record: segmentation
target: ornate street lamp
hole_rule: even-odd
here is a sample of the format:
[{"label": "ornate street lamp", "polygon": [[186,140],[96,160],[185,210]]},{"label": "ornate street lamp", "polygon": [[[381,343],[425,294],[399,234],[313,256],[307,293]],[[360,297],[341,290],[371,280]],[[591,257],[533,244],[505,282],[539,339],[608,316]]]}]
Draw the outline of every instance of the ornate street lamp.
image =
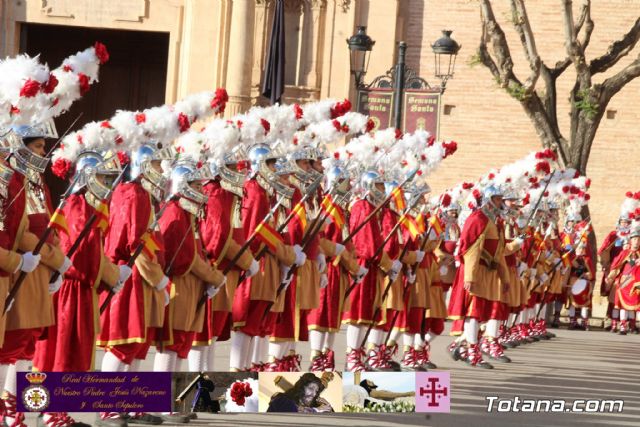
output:
[{"label": "ornate street lamp", "polygon": [[453,77],[457,54],[461,47],[455,40],[451,38],[452,31],[448,30],[443,30],[442,33],[444,35],[433,43],[432,48],[435,58],[435,76],[442,81],[441,87],[441,91],[443,94],[448,79]]},{"label": "ornate street lamp", "polygon": [[361,87],[363,78],[367,71],[369,63],[370,55],[372,48],[375,43],[366,33],[366,26],[357,26],[357,32],[347,40],[347,42],[350,52],[351,64],[350,62],[351,72],[355,78],[357,87]]}]

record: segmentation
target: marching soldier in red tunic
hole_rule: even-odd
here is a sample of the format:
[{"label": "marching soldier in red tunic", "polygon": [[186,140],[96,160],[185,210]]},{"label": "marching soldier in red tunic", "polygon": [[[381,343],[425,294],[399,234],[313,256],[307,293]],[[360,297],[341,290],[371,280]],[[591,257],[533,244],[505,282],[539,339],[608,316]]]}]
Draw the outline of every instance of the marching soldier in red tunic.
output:
[{"label": "marching soldier in red tunic", "polygon": [[336,334],[340,329],[342,314],[348,307],[348,301],[344,302],[344,295],[352,276],[361,281],[368,270],[357,263],[353,251],[353,245],[349,243],[348,248],[342,245],[346,230],[346,206],[351,188],[348,172],[339,165],[334,165],[327,172],[327,188],[335,189],[335,195],[332,199],[332,205],[324,208],[329,212],[328,217],[330,222],[322,234],[320,245],[326,257],[328,285],[320,290],[319,303],[318,308],[310,310],[307,318],[309,326],[309,337],[311,349],[311,362],[310,371],[335,371],[335,356],[333,348]]},{"label": "marching soldier in red tunic", "polygon": [[640,310],[640,225],[636,225],[628,235],[629,241],[629,247],[620,252],[610,265],[610,272],[606,278],[607,284],[615,294],[615,308],[619,310],[620,316],[620,334],[625,335],[629,329],[628,320],[635,322],[635,318],[628,315],[634,313]]},{"label": "marching soldier in red tunic", "polygon": [[[241,244],[246,240],[240,216],[241,208],[242,188],[246,174],[237,170],[240,161],[239,153],[229,153],[220,168],[214,162],[209,163],[211,178],[203,187],[203,193],[207,198],[203,216],[199,224],[200,235],[205,248],[208,259],[217,264],[219,269],[226,269],[230,262],[239,254]],[[193,346],[189,354],[189,370],[193,372],[213,370],[215,343],[229,338],[231,324],[231,312],[235,293],[241,272],[246,270],[248,278],[254,276],[259,270],[259,263],[253,259],[250,251],[246,249],[226,276],[226,283],[212,299],[207,301],[207,305],[203,330],[194,337]]]},{"label": "marching soldier in red tunic", "polygon": [[[36,341],[42,334],[47,326],[51,326],[55,321],[51,295],[58,290],[62,282],[62,278],[53,283],[49,283],[52,273],[57,270],[61,275],[71,267],[71,261],[59,250],[57,237],[53,232],[40,252],[40,264],[25,279],[10,309],[6,315],[6,329],[3,346],[0,350],[0,366],[6,370],[5,397],[5,423],[13,427],[23,426],[24,415],[15,411],[16,371],[25,371],[34,356]],[[4,213],[7,218],[7,231],[13,239],[12,246],[24,252],[32,251],[47,227],[53,210],[48,189],[41,174],[45,171],[48,161],[45,157],[45,138],[57,136],[50,123],[38,126],[21,126],[14,129],[15,134],[21,138],[20,143],[14,146],[11,160],[14,171],[13,175],[20,184],[9,189],[9,202]],[[30,257],[26,253],[22,263]],[[23,267],[28,267],[28,260]]]},{"label": "marching soldier in red tunic", "polygon": [[610,329],[615,333],[618,329],[619,313],[619,309],[615,307],[615,300],[616,294],[615,289],[607,285],[606,279],[610,271],[612,261],[616,259],[619,254],[623,251],[623,247],[629,236],[631,222],[628,216],[622,214],[619,218],[617,227],[606,236],[598,252],[603,273],[603,277],[600,288],[600,292],[601,296],[607,296],[608,300],[607,317],[611,317],[611,322]]},{"label": "marching soldier in red tunic", "polygon": [[[499,301],[500,292],[508,291],[509,285],[508,269],[504,259],[504,235],[499,217],[503,202],[502,192],[496,187],[490,186],[484,190],[484,205],[469,216],[466,221],[461,235],[459,253],[461,265],[456,276],[449,305],[449,317],[456,320],[452,328],[452,334],[460,335],[464,330],[464,338],[467,342],[466,361],[472,366],[492,369],[492,365],[482,359],[482,354],[478,342],[479,324],[489,320],[494,310],[494,302]],[[454,342],[449,348],[456,360],[466,353],[461,353],[460,342]]]},{"label": "marching soldier in red tunic", "polygon": [[[153,338],[153,329],[163,327],[165,305],[169,302],[168,284],[169,280],[163,271],[164,257],[160,233],[156,230],[149,230],[159,210],[158,204],[163,200],[166,178],[162,175],[161,160],[173,160],[174,153],[168,149],[160,151],[152,145],[146,143],[131,154],[130,181],[120,185],[114,190],[110,205],[109,227],[105,239],[104,252],[112,262],[118,265],[127,264],[140,243],[145,242],[145,248],[135,260],[131,277],[126,281],[122,290],[114,295],[100,319],[100,333],[96,343],[105,349],[101,370],[107,372],[138,371],[140,362],[145,359]],[[101,413],[95,424],[109,427],[126,425],[126,420],[118,413]],[[162,418],[143,413],[132,413],[135,422],[159,423]],[[104,304],[108,297],[108,291],[100,294],[100,306]]]},{"label": "marching soldier in red tunic", "polygon": [[[350,306],[343,316],[343,323],[347,323],[347,352],[346,371],[361,371],[365,369],[363,362],[364,350],[360,347],[368,325],[381,323],[385,321],[384,317],[373,318],[376,308],[381,306],[384,277],[389,274],[389,280],[395,281],[402,266],[401,262],[397,260],[392,261],[385,253],[374,259],[376,249],[382,245],[384,237],[381,230],[381,220],[374,217],[363,226],[353,238],[358,263],[369,270],[349,296]],[[384,199],[384,182],[379,174],[373,171],[366,171],[361,178],[361,184],[365,192],[365,197],[356,201],[351,208],[349,223],[349,228],[352,232],[363,223],[366,219]],[[385,310],[379,311],[385,316]]]},{"label": "marching soldier in red tunic", "polygon": [[[264,358],[267,352],[268,338],[272,331],[271,325],[263,319],[264,312],[275,302],[277,288],[281,282],[283,268],[304,264],[305,257],[300,247],[288,245],[281,242],[274,242],[272,249],[268,249],[260,261],[260,272],[239,285],[234,298],[233,313],[233,329],[231,338],[232,344],[230,359],[231,369],[236,371],[248,369],[251,364],[254,370],[264,370]],[[249,154],[253,175],[244,183],[244,194],[242,204],[242,220],[245,236],[250,236],[267,216],[276,195],[276,188],[284,192],[288,191],[279,181],[275,173],[275,164],[278,156],[272,153],[269,147],[263,144],[258,144],[250,149]],[[249,248],[254,256],[264,247],[260,240],[256,239]],[[285,215],[280,208],[275,219],[269,220],[269,225],[273,228],[278,219],[283,219]],[[277,312],[280,308],[274,305],[272,309]]]}]

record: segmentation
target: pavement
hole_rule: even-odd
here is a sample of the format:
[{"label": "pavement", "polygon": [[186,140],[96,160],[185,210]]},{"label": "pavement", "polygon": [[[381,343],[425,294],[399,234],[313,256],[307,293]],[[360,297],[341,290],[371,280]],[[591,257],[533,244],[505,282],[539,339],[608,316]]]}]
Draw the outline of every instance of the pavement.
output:
[{"label": "pavement", "polygon": [[[450,370],[452,405],[451,414],[345,414],[302,416],[295,414],[199,414],[199,419],[189,423],[195,426],[238,426],[242,427],[267,426],[281,427],[294,426],[359,426],[376,427],[409,426],[575,426],[639,426],[640,416],[640,335],[621,336],[600,330],[592,331],[570,331],[556,328],[557,337],[549,341],[543,341],[508,350],[507,355],[512,358],[512,363],[494,365],[496,369],[490,370],[469,367],[462,362],[454,362],[445,350],[451,339],[444,335],[433,342],[432,359],[438,366],[438,370]],[[613,413],[498,413],[496,409],[489,413],[487,395],[501,399],[564,399],[569,402],[579,399],[623,399],[624,411]],[[219,371],[228,370],[229,342],[217,344],[216,367]],[[344,366],[344,330],[336,340],[337,367]],[[94,414],[80,413],[72,415],[79,421],[91,424],[96,419]],[[299,349],[305,362],[309,356],[308,346],[303,344]],[[143,364],[143,369],[152,370],[153,352]],[[28,426],[36,426],[34,415],[28,415]],[[97,367],[103,354],[98,354]],[[308,367],[307,361],[302,368]]]}]

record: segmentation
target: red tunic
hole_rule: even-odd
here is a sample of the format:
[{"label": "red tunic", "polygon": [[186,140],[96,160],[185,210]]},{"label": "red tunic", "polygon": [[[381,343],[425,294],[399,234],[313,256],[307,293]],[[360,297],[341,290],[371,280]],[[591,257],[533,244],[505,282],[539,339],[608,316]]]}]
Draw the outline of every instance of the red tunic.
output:
[{"label": "red tunic", "polygon": [[[362,266],[366,266],[369,270],[362,282],[358,284],[350,294],[350,309],[343,314],[343,322],[353,324],[369,324],[381,318],[373,319],[373,315],[381,297],[382,290],[379,289],[380,283],[380,263],[381,257],[373,258],[378,247],[383,243],[384,237],[381,230],[380,220],[373,218],[352,238],[358,262]],[[349,228],[350,232],[356,229],[375,208],[368,200],[362,199],[355,202],[352,206],[349,221]]]},{"label": "red tunic", "polygon": [[[126,264],[138,245],[142,236],[154,220],[151,197],[138,182],[122,183],[114,190],[110,205],[109,229],[105,237],[105,255],[116,265]],[[120,292],[113,297],[109,306],[100,317],[101,331],[98,338],[98,345],[111,347],[124,344],[141,343],[146,343],[148,338],[147,333],[151,304],[147,297],[147,305],[145,308],[145,288],[156,285],[145,283],[138,267],[134,265],[132,274]],[[163,253],[158,249],[155,254],[158,262],[162,265]],[[107,292],[102,292],[100,296],[100,305],[107,297]],[[161,244],[162,240],[160,234],[155,232],[155,238]]]},{"label": "red tunic", "polygon": [[[56,315],[56,324],[47,329],[46,339],[37,343],[34,365],[39,371],[60,371],[67,372],[92,370],[95,347],[95,335],[98,325],[96,288],[99,284],[102,267],[102,231],[94,227],[83,240],[72,258],[73,266],[65,273],[63,282],[59,291],[53,295],[53,302]],[[62,232],[60,236],[60,247],[66,254],[96,209],[87,203],[83,194],[74,194],[69,197],[63,210],[69,230],[69,236]]]}]

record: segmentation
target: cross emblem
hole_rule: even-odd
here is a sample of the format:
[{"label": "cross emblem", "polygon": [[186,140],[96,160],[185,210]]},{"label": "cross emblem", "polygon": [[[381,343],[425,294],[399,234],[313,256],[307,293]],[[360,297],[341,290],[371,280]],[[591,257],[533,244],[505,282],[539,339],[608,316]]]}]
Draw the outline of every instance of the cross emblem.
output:
[{"label": "cross emblem", "polygon": [[428,407],[435,407],[439,406],[437,399],[437,395],[448,396],[448,387],[441,387],[439,388],[435,385],[440,382],[440,379],[431,377],[427,379],[429,383],[430,388],[420,387],[419,391],[421,396],[430,395],[430,400],[428,403]]}]

